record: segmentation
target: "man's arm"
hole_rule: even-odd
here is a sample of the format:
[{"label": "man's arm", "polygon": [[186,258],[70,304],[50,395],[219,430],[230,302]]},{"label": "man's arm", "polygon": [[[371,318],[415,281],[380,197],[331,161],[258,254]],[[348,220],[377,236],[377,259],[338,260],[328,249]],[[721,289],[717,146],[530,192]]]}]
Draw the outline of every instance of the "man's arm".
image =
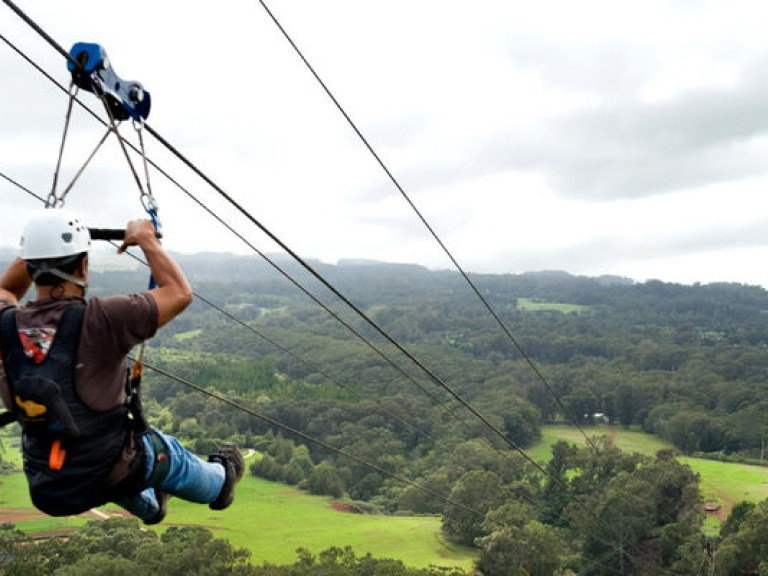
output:
[{"label": "man's arm", "polygon": [[150,220],[137,220],[129,222],[126,228],[124,241],[118,250],[119,254],[123,252],[130,246],[139,246],[145,255],[157,287],[149,291],[156,301],[158,310],[158,327],[165,325],[183,311],[190,303],[192,299],[192,291],[185,276],[179,267],[164,250],[155,235],[155,228]]},{"label": "man's arm", "polygon": [[16,305],[23,297],[31,285],[32,280],[28,273],[25,261],[20,258],[16,258],[7,268],[0,279],[0,299],[8,301]]}]

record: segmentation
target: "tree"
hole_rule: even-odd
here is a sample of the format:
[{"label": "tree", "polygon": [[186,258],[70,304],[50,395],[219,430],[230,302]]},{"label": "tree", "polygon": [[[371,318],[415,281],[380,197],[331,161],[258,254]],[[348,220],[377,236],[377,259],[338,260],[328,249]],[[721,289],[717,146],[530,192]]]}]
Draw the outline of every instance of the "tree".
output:
[{"label": "tree", "polygon": [[411,487],[406,488],[398,500],[398,509],[405,511],[409,511],[418,514],[437,514],[442,513],[445,505],[445,501],[432,495],[432,493],[444,496],[448,496],[452,487],[452,483],[447,473],[443,471],[437,472],[415,482],[420,486],[430,491],[428,492]]},{"label": "tree", "polygon": [[144,576],[149,574],[144,567],[129,559],[104,552],[100,552],[95,554],[84,556],[72,564],[61,567],[55,571],[56,576],[78,576],[93,575],[97,574],[101,576]]},{"label": "tree", "polygon": [[751,405],[736,413],[736,420],[734,432],[739,440],[742,447],[755,449],[759,454],[761,460],[766,457],[766,448],[768,444],[768,402],[763,401]]},{"label": "tree", "polygon": [[447,538],[454,542],[469,546],[473,545],[476,538],[483,535],[483,522],[486,513],[502,504],[505,498],[504,488],[500,479],[495,473],[486,471],[473,471],[467,473],[458,480],[452,490],[450,496],[451,502],[446,505],[442,521],[442,527]]},{"label": "tree", "polygon": [[280,464],[271,456],[267,454],[263,454],[261,458],[252,463],[249,468],[250,474],[272,481],[284,481],[286,478],[286,468]]},{"label": "tree", "polygon": [[669,419],[666,424],[666,435],[673,444],[688,454],[698,451],[709,452],[719,451],[724,447],[726,439],[726,429],[722,422],[704,413],[692,410],[682,410]]},{"label": "tree", "polygon": [[495,531],[509,528],[520,529],[528,523],[533,515],[533,508],[532,504],[509,498],[502,505],[489,511],[486,515],[482,528],[484,533],[489,534]]},{"label": "tree", "polygon": [[519,400],[512,405],[505,408],[505,412],[503,417],[504,423],[504,431],[507,437],[511,439],[517,446],[528,447],[540,438],[541,417],[539,411],[529,403]]},{"label": "tree", "polygon": [[[727,576],[737,576],[743,574],[762,574],[768,571],[768,542],[764,536],[768,531],[768,501],[763,501],[756,505],[751,511],[747,512],[740,524],[738,531],[731,533],[723,539],[716,556],[716,568],[718,573]],[[742,512],[746,511],[746,506]]]},{"label": "tree", "polygon": [[323,461],[315,467],[307,480],[307,488],[312,494],[321,495],[329,495],[337,498],[342,496],[344,491],[343,486],[343,482],[340,475],[334,466],[329,461]]},{"label": "tree", "polygon": [[654,498],[656,509],[656,524],[660,526],[677,522],[682,517],[699,508],[698,475],[693,472],[689,466],[681,464],[676,458],[675,452],[671,450],[663,450],[658,452],[653,460],[643,462],[639,467],[637,472],[638,476],[651,484],[653,488],[652,493],[648,494],[649,499]]},{"label": "tree", "polygon": [[720,537],[723,538],[736,534],[740,529],[742,523],[747,519],[754,509],[756,504],[746,501],[741,501],[733,506],[729,515],[725,522],[720,529]]},{"label": "tree", "polygon": [[552,576],[560,568],[565,549],[554,528],[540,523],[534,520],[520,528],[513,527],[500,529],[478,540],[480,551],[477,567],[482,574],[489,576],[527,574],[531,576]]},{"label": "tree", "polygon": [[583,555],[590,562],[600,561],[600,565],[595,572],[599,574],[608,574],[615,572],[624,575],[633,573],[634,557],[631,551],[636,550],[641,542],[648,538],[655,525],[655,503],[649,496],[652,492],[652,486],[647,482],[623,471],[612,481],[605,494],[600,500],[594,517],[588,514],[584,515],[581,529],[586,536],[583,547]]},{"label": "tree", "polygon": [[546,467],[547,475],[539,503],[539,518],[546,524],[557,526],[562,526],[566,523],[562,512],[573,498],[564,487],[568,486],[566,475],[573,462],[578,450],[574,445],[570,445],[564,441],[560,440],[551,447],[552,457]]},{"label": "tree", "polygon": [[472,439],[457,445],[453,452],[448,459],[446,471],[456,479],[467,472],[475,470],[482,470],[494,472],[501,480],[507,483],[522,478],[525,470],[523,459],[517,453],[509,452],[502,452],[496,449],[486,441],[478,439]]}]

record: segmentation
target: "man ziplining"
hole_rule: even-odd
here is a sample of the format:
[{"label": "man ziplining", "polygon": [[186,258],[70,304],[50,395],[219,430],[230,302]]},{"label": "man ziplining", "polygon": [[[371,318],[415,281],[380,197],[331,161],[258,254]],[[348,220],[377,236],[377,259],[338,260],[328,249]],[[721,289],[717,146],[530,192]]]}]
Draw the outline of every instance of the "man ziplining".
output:
[{"label": "man ziplining", "polygon": [[[91,241],[89,229],[69,210],[48,208],[35,215],[24,228],[20,256],[9,265],[0,279],[0,395],[8,412],[0,415],[0,423],[21,422],[24,466],[33,504],[45,513],[56,516],[77,514],[112,501],[150,525],[164,519],[168,497],[175,496],[222,511],[232,503],[236,485],[244,473],[244,460],[236,444],[226,444],[206,462],[186,450],[178,440],[146,426],[136,389],[130,398],[125,358],[134,346],[153,336],[158,328],[168,323],[190,305],[192,291],[181,269],[159,244],[152,220],[129,221],[119,253],[138,245],[147,260],[157,287],[141,293],[85,300],[88,277],[88,252]],[[19,303],[34,282],[36,299],[20,307]]]}]

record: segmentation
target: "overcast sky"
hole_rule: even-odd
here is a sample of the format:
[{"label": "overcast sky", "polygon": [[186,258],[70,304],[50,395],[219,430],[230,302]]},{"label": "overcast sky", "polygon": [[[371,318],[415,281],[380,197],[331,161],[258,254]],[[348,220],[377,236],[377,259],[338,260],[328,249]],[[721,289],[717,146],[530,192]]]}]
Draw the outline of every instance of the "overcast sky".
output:
[{"label": "overcast sky", "polygon": [[[364,1],[275,0],[268,5],[448,248],[467,271],[505,273],[558,269],[585,275],[611,274],[684,283],[730,281],[768,286],[768,48],[765,31],[768,9],[763,2],[687,0],[644,1]],[[297,253],[332,263],[341,258],[365,258],[449,268],[449,260],[326,95],[256,0],[131,2],[16,0],[20,7],[67,50],[77,40],[102,43],[120,77],[141,81],[153,96],[150,124]],[[1,42],[0,170],[41,195],[49,193],[66,110],[67,97]],[[82,213],[90,226],[116,227],[142,215],[137,188],[113,138],[71,192],[66,206]],[[176,186],[154,172],[151,176],[169,249],[187,252],[206,251],[249,252],[244,244],[194,205]],[[148,137],[148,155],[266,253],[277,249],[261,233],[225,208],[217,194]],[[62,83],[70,82],[64,60],[6,6],[0,4],[0,32]],[[0,179],[0,245],[13,245],[36,201]],[[104,131],[81,110],[74,111],[61,178],[67,183]],[[95,97],[81,92],[81,98],[98,110]],[[122,133],[134,138],[127,122]]]}]

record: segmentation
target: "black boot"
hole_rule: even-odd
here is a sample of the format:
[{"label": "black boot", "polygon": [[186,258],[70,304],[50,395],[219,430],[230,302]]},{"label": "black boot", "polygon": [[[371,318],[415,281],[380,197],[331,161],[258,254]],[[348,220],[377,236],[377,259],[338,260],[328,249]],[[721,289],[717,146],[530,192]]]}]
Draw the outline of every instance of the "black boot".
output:
[{"label": "black boot", "polygon": [[167,511],[167,502],[172,494],[167,493],[156,488],[154,490],[159,508],[157,513],[150,519],[144,522],[147,525],[152,525],[160,523],[165,518]]},{"label": "black boot", "polygon": [[219,496],[208,506],[214,510],[222,510],[230,506],[234,498],[235,489],[235,485],[239,482],[243,475],[245,467],[244,459],[236,444],[230,443],[223,444],[218,453],[209,456],[208,461],[221,463],[225,470],[225,479]]}]

